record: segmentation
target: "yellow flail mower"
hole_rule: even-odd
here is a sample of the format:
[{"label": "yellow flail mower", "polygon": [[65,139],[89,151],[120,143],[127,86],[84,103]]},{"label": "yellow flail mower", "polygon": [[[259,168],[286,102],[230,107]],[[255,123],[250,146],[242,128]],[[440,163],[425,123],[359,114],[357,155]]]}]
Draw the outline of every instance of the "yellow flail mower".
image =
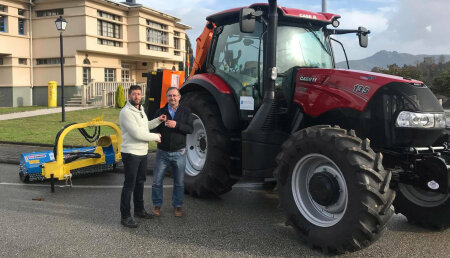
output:
[{"label": "yellow flail mower", "polygon": [[[122,141],[120,128],[115,123],[104,121],[102,116],[85,123],[74,123],[64,126],[57,134],[53,151],[49,151],[28,153],[22,153],[20,160],[20,170],[19,174],[20,178],[23,182],[50,179],[51,187],[51,191],[54,192],[54,184],[55,180],[64,180],[71,185],[73,176],[99,173],[114,170],[117,163],[121,161],[120,147]],[[91,143],[96,143],[95,146],[68,149],[63,148],[64,139],[68,133],[77,128],[87,141]],[[100,136],[101,126],[113,128],[116,134]],[[95,128],[91,136],[84,128]]]}]

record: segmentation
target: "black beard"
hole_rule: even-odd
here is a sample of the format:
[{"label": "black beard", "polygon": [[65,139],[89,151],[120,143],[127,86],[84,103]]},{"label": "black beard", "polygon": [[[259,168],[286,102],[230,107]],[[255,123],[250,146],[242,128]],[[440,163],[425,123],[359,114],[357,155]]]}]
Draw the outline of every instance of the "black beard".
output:
[{"label": "black beard", "polygon": [[132,100],[129,100],[129,103],[134,106],[136,106],[140,104]]}]

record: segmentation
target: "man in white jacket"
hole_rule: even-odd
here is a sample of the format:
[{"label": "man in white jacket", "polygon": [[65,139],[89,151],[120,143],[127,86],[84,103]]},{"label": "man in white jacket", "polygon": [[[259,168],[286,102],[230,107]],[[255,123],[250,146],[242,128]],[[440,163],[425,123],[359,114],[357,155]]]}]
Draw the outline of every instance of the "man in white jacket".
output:
[{"label": "man in white jacket", "polygon": [[130,213],[130,207],[131,197],[133,194],[134,210],[134,216],[149,219],[154,217],[144,209],[143,192],[146,179],[148,144],[150,141],[161,142],[161,134],[150,133],[150,129],[157,127],[160,123],[166,120],[166,116],[162,115],[150,121],[149,122],[143,108],[140,104],[142,97],[142,89],[136,85],[132,85],[128,91],[128,101],[121,111],[119,116],[122,138],[121,153],[124,166],[124,182],[121,197],[120,209],[121,215],[121,224],[126,227],[135,228],[138,226]]}]

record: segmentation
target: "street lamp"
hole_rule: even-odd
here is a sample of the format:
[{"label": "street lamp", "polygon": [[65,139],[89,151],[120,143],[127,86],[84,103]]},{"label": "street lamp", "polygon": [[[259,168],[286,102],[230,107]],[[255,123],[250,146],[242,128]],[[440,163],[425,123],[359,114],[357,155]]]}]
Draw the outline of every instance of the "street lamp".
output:
[{"label": "street lamp", "polygon": [[64,93],[64,78],[63,59],[63,38],[62,34],[65,30],[66,28],[67,22],[61,15],[55,22],[57,30],[60,32],[60,56],[61,76],[61,95],[62,115],[62,122],[65,122],[65,112]]}]

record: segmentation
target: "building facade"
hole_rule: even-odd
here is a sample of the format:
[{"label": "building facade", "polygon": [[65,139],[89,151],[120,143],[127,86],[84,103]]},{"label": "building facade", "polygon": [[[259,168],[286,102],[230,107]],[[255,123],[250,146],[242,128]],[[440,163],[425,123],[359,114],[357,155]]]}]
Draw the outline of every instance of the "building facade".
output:
[{"label": "building facade", "polygon": [[[146,73],[160,69],[178,69],[180,63],[184,62],[186,54],[185,46],[186,30],[191,28],[181,23],[179,18],[137,4],[132,0],[120,3],[115,1],[102,0],[0,0],[0,106],[14,106],[47,105],[47,89],[48,81],[57,81],[59,86],[61,82],[60,57],[60,34],[55,25],[55,20],[61,16],[67,21],[67,27],[63,34],[64,91],[66,100],[79,91],[81,86],[91,81],[146,82]],[[58,96],[61,92],[58,86]]]}]

